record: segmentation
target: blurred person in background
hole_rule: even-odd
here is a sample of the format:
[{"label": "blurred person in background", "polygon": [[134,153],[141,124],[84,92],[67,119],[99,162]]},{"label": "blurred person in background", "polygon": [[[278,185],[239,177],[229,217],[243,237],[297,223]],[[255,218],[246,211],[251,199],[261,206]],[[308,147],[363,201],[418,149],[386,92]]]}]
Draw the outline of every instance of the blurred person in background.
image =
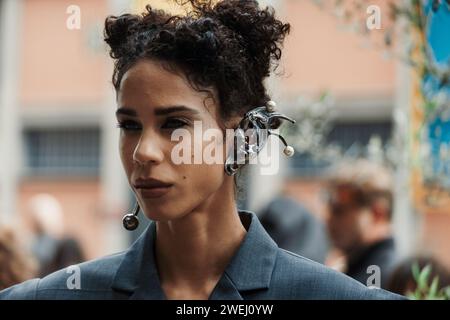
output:
[{"label": "blurred person in background", "polygon": [[324,224],[310,212],[300,203],[293,199],[280,195],[270,202],[258,215],[263,226],[279,247],[295,253],[320,263],[324,263],[329,247],[327,233]]},{"label": "blurred person in background", "polygon": [[29,200],[27,213],[32,233],[31,245],[32,251],[39,264],[39,276],[43,276],[67,266],[81,262],[85,259],[79,244],[75,239],[65,234],[64,218],[62,208],[59,202],[54,196],[47,194],[39,194],[34,196]]},{"label": "blurred person in background", "polygon": [[[415,299],[426,299],[427,297],[432,299],[437,297],[428,295],[432,294],[430,288],[435,276],[438,282],[435,294],[440,294],[441,289],[446,288],[450,289],[450,270],[433,257],[424,255],[417,255],[406,259],[398,263],[392,272],[387,282],[386,288],[390,291],[406,296],[415,295]],[[417,291],[419,274],[428,266],[430,266],[430,270],[427,276],[422,278],[427,286]],[[416,275],[414,275],[414,265],[417,265]],[[446,299],[450,299],[449,295]]]},{"label": "blurred person in background", "polygon": [[362,159],[357,159],[340,163],[331,169],[328,182],[328,200],[329,214],[327,222],[329,234],[334,246],[344,254],[345,260],[343,272],[366,285],[372,273],[368,268],[373,265],[378,266],[381,273],[381,287],[385,288],[393,268],[397,261],[397,254],[391,228],[391,222],[393,207],[393,187],[392,174],[389,169],[379,164]]},{"label": "blurred person in background", "polygon": [[36,270],[37,266],[36,262],[31,258],[31,254],[27,252],[25,244],[21,243],[14,229],[0,224],[0,290],[1,290],[16,284],[32,278],[36,276]]}]

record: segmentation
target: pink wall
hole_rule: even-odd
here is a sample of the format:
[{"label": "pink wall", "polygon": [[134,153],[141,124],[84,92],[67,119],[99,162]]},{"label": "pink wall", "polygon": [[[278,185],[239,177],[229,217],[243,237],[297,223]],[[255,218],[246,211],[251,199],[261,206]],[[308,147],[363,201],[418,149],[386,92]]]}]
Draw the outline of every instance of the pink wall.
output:
[{"label": "pink wall", "polygon": [[[75,1],[57,0],[33,0],[31,1],[23,1],[20,61],[20,102],[22,106],[48,106],[67,107],[78,105],[100,105],[105,95],[105,84],[110,74],[107,55],[103,46],[97,49],[89,48],[89,37],[101,36],[103,20],[107,14],[107,0],[79,0]],[[79,6],[81,10],[81,30],[69,30],[66,26],[66,21],[69,16],[66,12],[67,8],[71,3]],[[95,34],[95,25],[99,26],[97,35]]]},{"label": "pink wall", "polygon": [[[395,70],[393,61],[384,60],[381,52],[363,47],[363,37],[351,32],[338,29],[338,20],[328,12],[322,10],[311,2],[313,1],[283,0],[281,16],[291,23],[291,33],[286,39],[284,65],[279,67],[281,72],[283,66],[285,72],[280,87],[287,95],[294,95],[303,92],[315,93],[322,89],[330,89],[336,96],[345,95],[369,96],[380,95],[393,95],[395,87]],[[374,30],[375,33],[381,33],[383,30]]]}]

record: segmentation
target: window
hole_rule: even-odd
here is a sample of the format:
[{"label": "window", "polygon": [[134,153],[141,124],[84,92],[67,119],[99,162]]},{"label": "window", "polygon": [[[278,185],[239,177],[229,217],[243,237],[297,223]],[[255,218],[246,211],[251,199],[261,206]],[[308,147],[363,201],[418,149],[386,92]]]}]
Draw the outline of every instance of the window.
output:
[{"label": "window", "polygon": [[100,144],[100,130],[97,128],[62,128],[46,129],[28,129],[24,131],[26,175],[59,176],[91,176],[99,174]]},{"label": "window", "polygon": [[[347,123],[344,122],[336,124],[327,136],[327,143],[338,145],[344,152],[348,150],[353,146],[366,147],[372,136],[376,136],[380,137],[384,145],[389,140],[392,130],[392,125],[391,121],[384,121],[382,122],[359,122],[355,123],[351,122]],[[313,176],[318,174],[337,159],[327,159],[315,160],[311,155],[296,153],[291,160],[291,166],[290,170],[296,175],[301,176]]]},{"label": "window", "polygon": [[390,121],[384,121],[386,122],[372,123],[366,123],[362,122],[354,123],[338,123],[331,131],[327,139],[329,143],[335,143],[342,147],[344,151],[350,148],[353,144],[357,143],[361,145],[367,145],[370,140],[372,136],[379,136],[385,144],[390,137],[392,129],[392,125]]}]

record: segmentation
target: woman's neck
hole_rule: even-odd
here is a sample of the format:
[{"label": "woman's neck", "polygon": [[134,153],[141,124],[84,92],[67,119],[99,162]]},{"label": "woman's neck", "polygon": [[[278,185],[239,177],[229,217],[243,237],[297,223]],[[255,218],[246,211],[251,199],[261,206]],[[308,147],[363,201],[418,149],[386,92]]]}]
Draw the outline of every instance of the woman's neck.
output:
[{"label": "woman's neck", "polygon": [[156,251],[156,258],[161,284],[168,298],[182,299],[187,298],[208,298],[229,263],[245,237],[246,231],[239,218],[234,200],[213,195],[206,203],[179,219],[166,222],[157,222]]}]

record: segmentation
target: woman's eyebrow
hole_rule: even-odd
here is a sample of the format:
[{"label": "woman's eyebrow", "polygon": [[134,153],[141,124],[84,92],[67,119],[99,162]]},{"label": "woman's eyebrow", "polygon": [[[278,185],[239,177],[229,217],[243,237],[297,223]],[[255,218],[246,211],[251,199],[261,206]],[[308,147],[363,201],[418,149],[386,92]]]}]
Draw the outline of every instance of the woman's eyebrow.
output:
[{"label": "woman's eyebrow", "polygon": [[[176,105],[178,106],[159,107],[154,110],[154,114],[157,116],[161,116],[166,115],[173,113],[180,112],[185,112],[190,113],[193,115],[197,115],[201,113],[197,110],[181,105]],[[134,109],[125,107],[120,107],[115,111],[116,116],[121,115],[133,116],[136,117],[137,113]]]},{"label": "woman's eyebrow", "polygon": [[115,113],[117,115],[115,116],[121,115],[125,115],[132,116],[136,117],[137,116],[137,112],[133,109],[124,107],[121,107],[117,109]]},{"label": "woman's eyebrow", "polygon": [[196,115],[200,113],[199,111],[195,109],[189,108],[183,105],[178,105],[174,106],[160,107],[154,110],[154,114],[157,116],[160,116],[178,112],[185,112],[190,113],[194,115]]}]

